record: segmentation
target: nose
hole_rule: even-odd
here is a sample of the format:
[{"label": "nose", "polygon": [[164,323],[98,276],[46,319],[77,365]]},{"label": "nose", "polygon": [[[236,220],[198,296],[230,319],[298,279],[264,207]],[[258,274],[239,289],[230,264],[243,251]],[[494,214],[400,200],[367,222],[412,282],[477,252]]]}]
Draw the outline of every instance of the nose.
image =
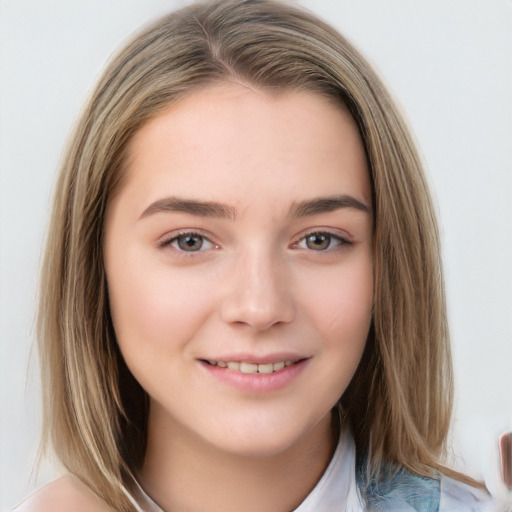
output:
[{"label": "nose", "polygon": [[221,316],[223,321],[231,324],[246,325],[257,331],[265,331],[276,325],[291,323],[294,319],[296,314],[292,291],[285,265],[277,256],[269,254],[265,255],[260,251],[239,255],[227,281],[221,308]]}]

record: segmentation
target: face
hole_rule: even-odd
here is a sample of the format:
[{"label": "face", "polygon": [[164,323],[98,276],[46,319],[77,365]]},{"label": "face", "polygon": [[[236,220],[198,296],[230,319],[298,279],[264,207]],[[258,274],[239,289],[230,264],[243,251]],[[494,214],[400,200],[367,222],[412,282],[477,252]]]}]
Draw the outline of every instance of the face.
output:
[{"label": "face", "polygon": [[170,431],[185,432],[221,450],[241,454],[274,454],[291,447],[326,419],[351,380],[362,354],[370,324],[372,304],[372,228],[369,177],[357,128],[346,109],[314,93],[291,91],[274,94],[230,84],[219,84],[194,93],[144,125],[129,144],[125,183],[108,206],[105,227],[104,257],[113,320],[118,343],[129,369],[150,397],[150,421],[157,421]]}]

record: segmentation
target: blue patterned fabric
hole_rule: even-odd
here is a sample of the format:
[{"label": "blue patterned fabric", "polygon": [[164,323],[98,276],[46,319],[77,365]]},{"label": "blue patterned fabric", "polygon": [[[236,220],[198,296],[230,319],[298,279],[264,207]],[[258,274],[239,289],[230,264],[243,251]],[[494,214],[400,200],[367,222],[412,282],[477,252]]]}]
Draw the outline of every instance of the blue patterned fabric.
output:
[{"label": "blue patterned fabric", "polygon": [[503,512],[497,503],[488,493],[447,477],[440,474],[438,478],[428,478],[410,473],[402,469],[384,468],[385,475],[381,481],[372,480],[366,481],[367,458],[357,456],[356,461],[356,481],[360,494],[364,501],[364,510],[370,512]]},{"label": "blue patterned fabric", "polygon": [[389,470],[389,478],[384,478],[378,482],[374,480],[367,482],[365,478],[366,472],[366,458],[358,457],[356,461],[356,480],[359,489],[366,502],[366,510],[374,512],[437,512],[439,509],[441,488],[439,479],[428,478],[412,474],[404,470]]}]

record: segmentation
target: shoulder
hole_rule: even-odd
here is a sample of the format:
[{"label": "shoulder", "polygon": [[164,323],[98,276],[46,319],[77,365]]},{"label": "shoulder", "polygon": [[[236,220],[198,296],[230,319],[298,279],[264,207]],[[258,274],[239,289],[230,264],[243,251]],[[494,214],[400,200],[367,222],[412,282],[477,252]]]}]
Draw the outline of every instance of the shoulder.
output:
[{"label": "shoulder", "polygon": [[12,512],[68,512],[71,510],[74,512],[110,512],[108,506],[101,500],[83,483],[77,478],[71,475],[65,475],[50,483],[42,487],[16,507]]},{"label": "shoulder", "polygon": [[450,512],[454,511],[475,512],[493,512],[498,511],[498,506],[495,500],[485,491],[470,486],[462,482],[452,479],[448,477],[442,476],[440,480],[440,501],[439,512]]},{"label": "shoulder", "polygon": [[403,469],[397,470],[389,466],[384,466],[384,472],[380,479],[365,480],[364,464],[360,463],[356,475],[359,489],[370,510],[389,511],[446,512],[497,512],[501,510],[495,500],[486,492],[440,474],[434,478],[429,478],[410,473]]}]

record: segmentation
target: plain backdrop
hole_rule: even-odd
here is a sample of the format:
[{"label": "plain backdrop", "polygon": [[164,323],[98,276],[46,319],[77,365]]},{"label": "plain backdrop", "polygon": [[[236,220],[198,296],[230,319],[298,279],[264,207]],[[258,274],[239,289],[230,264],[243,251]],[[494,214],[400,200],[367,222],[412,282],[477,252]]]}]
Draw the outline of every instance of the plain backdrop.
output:
[{"label": "plain backdrop", "polygon": [[[497,436],[506,429],[512,430],[512,209],[509,198],[512,187],[511,127],[512,109],[512,1],[506,0],[305,0],[300,2],[340,29],[372,62],[398,101],[419,144],[440,216],[457,394],[454,433],[455,464],[476,476],[484,477],[492,492],[501,492],[497,468]],[[139,26],[187,2],[166,0],[2,0],[0,8],[0,509],[13,505],[27,493],[53,476],[50,467],[44,464],[38,480],[33,473],[41,417],[37,361],[31,354],[38,269],[53,184],[65,140],[82,104],[111,53]]]}]

